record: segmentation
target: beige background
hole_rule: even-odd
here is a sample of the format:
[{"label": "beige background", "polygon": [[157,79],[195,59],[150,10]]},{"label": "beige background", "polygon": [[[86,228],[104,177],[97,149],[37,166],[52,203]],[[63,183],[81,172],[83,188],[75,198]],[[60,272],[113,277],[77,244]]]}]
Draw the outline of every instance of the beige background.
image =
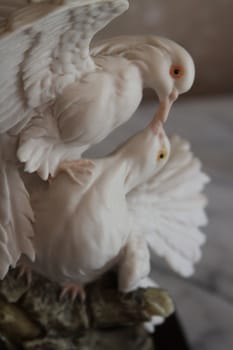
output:
[{"label": "beige background", "polygon": [[191,53],[195,61],[197,71],[196,82],[191,93],[205,94],[210,93],[233,93],[233,0],[130,0],[130,9],[124,15],[117,19],[109,26],[104,30],[103,37],[122,34],[135,34],[152,33],[166,36],[179,42]]}]

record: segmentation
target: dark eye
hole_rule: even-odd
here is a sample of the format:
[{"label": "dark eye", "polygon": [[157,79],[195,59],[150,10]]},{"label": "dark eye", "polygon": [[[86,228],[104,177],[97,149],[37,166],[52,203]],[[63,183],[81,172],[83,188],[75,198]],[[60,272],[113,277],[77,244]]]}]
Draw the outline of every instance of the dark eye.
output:
[{"label": "dark eye", "polygon": [[166,149],[163,149],[159,151],[157,156],[157,160],[162,160],[166,158],[167,157],[167,153]]},{"label": "dark eye", "polygon": [[182,77],[184,75],[184,71],[182,67],[181,66],[177,66],[173,65],[174,66],[171,66],[170,70],[170,74],[174,79],[178,79]]}]

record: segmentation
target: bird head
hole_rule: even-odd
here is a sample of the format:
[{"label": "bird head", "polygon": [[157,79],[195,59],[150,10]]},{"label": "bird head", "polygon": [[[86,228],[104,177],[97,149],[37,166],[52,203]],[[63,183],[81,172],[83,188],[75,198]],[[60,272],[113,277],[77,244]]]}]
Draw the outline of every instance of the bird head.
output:
[{"label": "bird head", "polygon": [[127,162],[126,185],[129,190],[137,186],[141,183],[143,183],[159,172],[163,168],[167,162],[169,158],[170,152],[170,143],[168,138],[163,128],[163,124],[159,121],[156,126],[156,130],[152,130],[150,124],[145,128],[129,139],[116,153],[121,160],[124,159],[124,162],[128,161]]},{"label": "bird head", "polygon": [[144,54],[146,56],[146,64],[147,68],[145,74],[145,83],[147,87],[154,89],[159,98],[160,102],[164,102],[172,94],[176,96],[176,98],[181,94],[187,92],[192,86],[194,81],[195,71],[194,63],[189,53],[182,47],[178,44],[168,39],[160,37],[151,36],[147,38],[144,49]]},{"label": "bird head", "polygon": [[157,125],[156,131],[154,133],[154,138],[152,150],[154,151],[154,157],[153,164],[154,162],[153,168],[154,166],[153,172],[152,170],[154,176],[156,169],[156,173],[162,169],[168,160],[170,153],[170,143],[168,138],[163,128],[162,122],[161,124],[160,121]]},{"label": "bird head", "polygon": [[144,87],[153,89],[156,93],[160,101],[163,102],[173,94],[176,97],[181,94],[187,92],[191,87],[194,81],[195,71],[194,63],[191,56],[183,47],[171,40],[162,37],[151,35],[145,36],[121,36],[106,40],[92,49],[91,52],[93,56],[101,55],[106,56],[121,56],[126,58],[136,64],[140,70]]}]

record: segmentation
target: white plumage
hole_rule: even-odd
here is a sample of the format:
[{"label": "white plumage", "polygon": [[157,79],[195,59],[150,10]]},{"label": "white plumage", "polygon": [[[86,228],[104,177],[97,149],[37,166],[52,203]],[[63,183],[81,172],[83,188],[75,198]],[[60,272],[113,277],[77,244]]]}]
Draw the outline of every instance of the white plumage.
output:
[{"label": "white plumage", "polygon": [[[199,250],[204,238],[197,228],[204,223],[203,203],[200,193],[206,180],[187,147],[180,141],[171,141],[175,148],[174,155],[161,173],[157,173],[164,161],[158,161],[156,155],[162,145],[169,152],[169,144],[163,132],[155,136],[149,127],[130,141],[113,155],[101,160],[94,160],[95,166],[93,170],[82,168],[78,172],[73,164],[89,146],[98,142],[131,117],[141,101],[143,87],[149,87],[155,90],[160,100],[159,118],[166,119],[171,101],[191,87],[194,77],[194,66],[190,55],[179,45],[167,39],[154,36],[115,38],[89,49],[90,42],[95,33],[128,8],[128,0],[54,0],[48,1],[0,0],[0,161],[1,165],[0,180],[0,278],[4,277],[10,266],[15,266],[22,252],[35,262],[33,267],[45,275],[62,283],[70,281],[85,283],[94,279],[111,267],[117,265],[119,269],[119,285],[122,290],[130,290],[141,278],[149,273],[149,256],[148,243],[159,254],[165,257],[176,270],[184,275],[189,275],[199,256]],[[37,172],[43,180],[55,175],[63,162],[72,162],[67,167],[85,183],[82,188],[64,174],[60,174],[51,186],[35,176],[25,174]],[[180,207],[173,207],[169,201],[175,197]],[[191,182],[194,187],[192,193],[189,188]],[[148,209],[145,213],[145,202],[148,202]],[[33,244],[31,238],[36,231]],[[151,127],[156,132],[155,124]],[[185,212],[182,218],[184,204]]]},{"label": "white plumage", "polygon": [[33,226],[34,216],[30,202],[29,195],[21,178],[15,163],[11,160],[15,151],[14,142],[6,135],[0,137],[0,208],[0,278],[4,277],[8,271],[9,266],[15,266],[22,253],[26,254],[30,259],[34,260],[35,252],[32,240],[34,232]]},{"label": "white plumage", "polygon": [[[188,144],[177,137],[171,139],[171,155],[167,162],[170,148],[168,139],[161,127],[155,136],[149,126],[132,138],[112,155],[102,159],[95,159],[95,170],[87,183],[81,187],[74,182],[65,174],[60,174],[49,187],[35,185],[31,186],[32,203],[36,218],[34,243],[37,257],[32,268],[62,284],[68,283],[84,284],[97,278],[107,270],[114,267],[118,267],[119,287],[123,292],[133,289],[150,272],[149,247],[158,254],[164,257],[175,270],[184,276],[190,275],[194,265],[200,257],[200,249],[204,241],[204,236],[200,229],[207,222],[204,210],[206,202],[201,193],[209,178],[200,170],[200,163],[193,157]],[[160,159],[161,151],[164,157]]]},{"label": "white plumage", "polygon": [[160,256],[164,257],[172,268],[183,276],[188,277],[194,273],[194,264],[201,258],[201,247],[205,240],[205,235],[200,231],[200,227],[207,225],[207,218],[204,209],[206,205],[206,199],[202,192],[205,186],[209,181],[208,176],[201,171],[201,164],[199,160],[194,157],[190,150],[190,145],[177,136],[171,137],[171,154],[168,162],[165,166],[162,171],[150,180],[131,191],[127,197],[131,213],[134,217],[138,226],[147,236],[147,240],[153,252]]},{"label": "white plumage", "polygon": [[[0,133],[8,131],[20,136],[20,142],[17,154],[19,160],[25,164],[25,170],[31,173],[37,171],[45,181],[50,175],[54,176],[63,161],[77,160],[87,148],[103,139],[115,128],[129,119],[134,113],[141,101],[143,87],[149,87],[155,90],[163,104],[172,92],[178,94],[186,91],[192,86],[194,75],[194,66],[190,55],[180,46],[170,40],[153,36],[116,38],[89,49],[90,42],[96,32],[128,8],[128,0],[53,1],[27,4],[14,7],[15,2],[11,0],[7,4],[12,3],[14,11],[6,17],[7,25],[0,39],[1,70]],[[6,7],[6,1],[2,0],[0,4],[0,15]]]},{"label": "white plumage", "polygon": [[[16,156],[17,152],[20,161],[25,163],[25,170],[29,172],[38,171],[42,178],[47,179],[52,170],[54,171],[62,159],[70,159],[69,152],[75,159],[79,158],[79,154],[74,152],[75,147],[71,144],[65,145],[61,137],[57,122],[51,109],[51,102],[63,91],[65,87],[91,72],[96,71],[96,66],[89,53],[89,43],[95,33],[102,28],[115,17],[128,8],[127,0],[67,1],[48,1],[0,0],[0,138],[1,152],[0,156],[1,170],[0,174],[1,194],[0,216],[1,234],[0,238],[1,254],[0,277],[5,275],[10,266],[15,266],[19,257],[23,252],[33,259],[33,248],[27,237],[33,236],[32,221],[32,212],[29,195],[18,172],[19,165]],[[15,201],[16,192],[21,201]]]}]

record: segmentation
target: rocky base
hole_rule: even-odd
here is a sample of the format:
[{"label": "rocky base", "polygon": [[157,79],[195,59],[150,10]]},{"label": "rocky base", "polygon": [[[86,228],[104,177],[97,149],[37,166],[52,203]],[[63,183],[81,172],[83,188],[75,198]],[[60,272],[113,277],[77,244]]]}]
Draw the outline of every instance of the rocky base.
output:
[{"label": "rocky base", "polygon": [[0,349],[3,350],[71,350],[120,350],[155,350],[152,339],[144,330],[142,327],[130,327],[125,329],[102,331],[88,331],[83,335],[61,338],[63,337],[44,337],[40,339],[30,340],[24,341],[20,343],[14,343],[14,344],[4,337],[0,336]]},{"label": "rocky base", "polygon": [[33,274],[32,284],[28,287],[25,278],[17,279],[18,270],[12,270],[0,284],[0,350],[7,350],[89,350],[111,350],[152,350],[153,346],[151,338],[143,328],[143,322],[150,320],[152,316],[159,316],[168,317],[174,310],[172,301],[165,291],[155,288],[139,289],[132,293],[126,294],[120,293],[117,289],[115,274],[111,273],[86,288],[86,303],[80,303],[77,299],[74,303],[67,296],[60,302],[60,286],[36,274]]}]

